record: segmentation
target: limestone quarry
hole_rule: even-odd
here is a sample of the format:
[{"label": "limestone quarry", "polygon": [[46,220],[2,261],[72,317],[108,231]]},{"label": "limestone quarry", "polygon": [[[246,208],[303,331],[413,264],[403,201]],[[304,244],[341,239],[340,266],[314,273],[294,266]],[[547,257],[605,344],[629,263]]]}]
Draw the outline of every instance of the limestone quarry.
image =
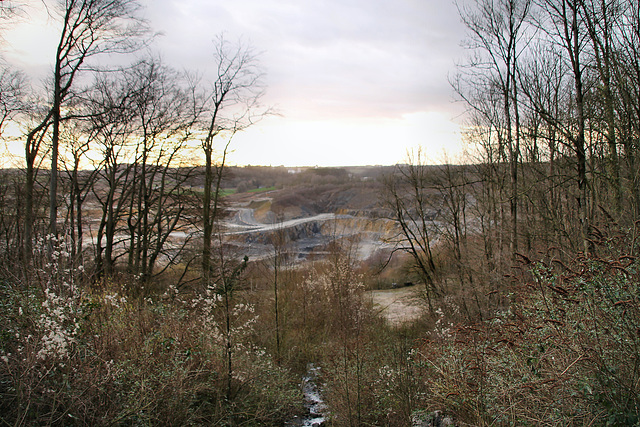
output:
[{"label": "limestone quarry", "polygon": [[355,249],[358,259],[364,260],[382,251],[391,249],[398,232],[394,222],[390,220],[380,206],[379,193],[379,183],[358,180],[347,183],[290,186],[286,188],[233,194],[225,197],[227,214],[224,222],[225,238],[228,243],[235,246],[254,260],[266,257],[273,251],[272,240],[275,233],[281,234],[289,252],[299,260],[321,256],[330,242],[334,240],[349,239]]}]

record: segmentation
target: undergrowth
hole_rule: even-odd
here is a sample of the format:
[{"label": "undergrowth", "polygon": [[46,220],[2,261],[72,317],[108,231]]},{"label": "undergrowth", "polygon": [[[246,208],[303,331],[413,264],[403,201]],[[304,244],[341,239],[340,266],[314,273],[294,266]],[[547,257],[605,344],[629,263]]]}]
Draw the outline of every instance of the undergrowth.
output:
[{"label": "undergrowth", "polygon": [[415,361],[424,367],[423,376],[429,387],[429,407],[454,414],[459,421],[475,425],[639,425],[640,419],[640,265],[633,253],[635,243],[619,237],[597,241],[591,255],[580,254],[569,264],[549,255],[535,262],[523,256],[524,273],[514,284],[509,295],[509,307],[486,321],[458,327],[449,339],[425,339],[417,350],[421,356]]},{"label": "undergrowth", "polygon": [[388,326],[371,308],[362,279],[348,258],[338,252],[327,261],[315,263],[304,275],[291,275],[291,283],[282,283],[282,357],[274,357],[272,302],[262,290],[237,292],[229,301],[216,285],[191,291],[170,286],[160,291],[113,280],[91,285],[85,281],[84,271],[72,263],[62,241],[41,241],[41,260],[50,253],[57,261],[39,264],[29,280],[19,281],[7,274],[0,282],[0,421],[13,425],[281,425],[300,410],[299,368],[312,361],[322,367],[319,383],[329,408],[328,424],[404,426],[434,418],[437,411],[452,417],[458,425],[640,425],[640,267],[635,240],[620,232],[613,237],[600,236],[589,255],[579,254],[567,263],[550,250],[536,261],[520,255],[520,273],[500,297],[503,303],[489,316],[471,323],[454,295],[445,296],[421,321],[397,328]]},{"label": "undergrowth", "polygon": [[81,283],[82,272],[72,267],[60,242],[42,242],[53,245],[60,259],[42,268],[30,283],[7,280],[0,281],[0,419],[3,424],[22,425],[277,425],[297,410],[300,399],[298,380],[286,369],[276,365],[264,350],[252,344],[250,337],[251,324],[257,320],[251,305],[239,299],[234,301],[230,318],[233,336],[233,378],[228,379],[226,339],[222,335],[226,330],[220,323],[220,297],[210,289],[191,293],[181,293],[171,287],[163,294],[127,293],[129,285],[110,282],[98,286]]}]

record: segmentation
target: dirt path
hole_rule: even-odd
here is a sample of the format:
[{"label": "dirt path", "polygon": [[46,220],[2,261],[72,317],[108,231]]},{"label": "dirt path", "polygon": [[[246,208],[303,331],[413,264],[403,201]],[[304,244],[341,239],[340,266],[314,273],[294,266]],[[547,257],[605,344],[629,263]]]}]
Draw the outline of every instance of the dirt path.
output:
[{"label": "dirt path", "polygon": [[293,227],[310,222],[317,222],[334,220],[337,218],[336,214],[330,213],[319,214],[314,216],[290,220],[280,222],[272,224],[266,224],[257,221],[254,215],[254,209],[248,208],[234,208],[236,214],[228,221],[224,224],[231,230],[226,234],[237,234],[261,232],[266,232]]},{"label": "dirt path", "polygon": [[397,289],[371,291],[371,296],[373,301],[374,309],[379,311],[387,320],[391,325],[398,326],[404,323],[418,319],[424,312],[424,304],[418,294],[418,289],[414,287],[406,287]]}]

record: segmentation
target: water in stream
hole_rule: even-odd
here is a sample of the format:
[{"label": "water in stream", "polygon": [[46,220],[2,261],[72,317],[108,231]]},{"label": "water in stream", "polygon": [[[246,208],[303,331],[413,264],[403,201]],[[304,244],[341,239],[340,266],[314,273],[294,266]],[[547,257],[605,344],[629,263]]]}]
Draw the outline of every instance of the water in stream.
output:
[{"label": "water in stream", "polygon": [[322,399],[317,383],[320,367],[310,363],[307,366],[307,373],[303,379],[302,384],[302,389],[305,403],[304,404],[308,412],[306,415],[301,418],[297,417],[285,425],[289,426],[316,427],[323,426],[325,421],[324,414],[327,408]]}]

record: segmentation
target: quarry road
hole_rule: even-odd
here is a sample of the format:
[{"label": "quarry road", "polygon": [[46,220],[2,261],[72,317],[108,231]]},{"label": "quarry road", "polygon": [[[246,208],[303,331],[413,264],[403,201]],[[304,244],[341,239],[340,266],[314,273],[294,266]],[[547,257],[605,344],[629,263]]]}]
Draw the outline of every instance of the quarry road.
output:
[{"label": "quarry road", "polygon": [[255,218],[254,213],[254,209],[248,208],[233,208],[237,213],[228,221],[224,224],[229,228],[227,234],[240,234],[260,232],[267,232],[294,227],[310,222],[318,222],[334,220],[340,217],[346,217],[330,213],[324,213],[309,217],[295,219],[269,224],[258,222]]}]

